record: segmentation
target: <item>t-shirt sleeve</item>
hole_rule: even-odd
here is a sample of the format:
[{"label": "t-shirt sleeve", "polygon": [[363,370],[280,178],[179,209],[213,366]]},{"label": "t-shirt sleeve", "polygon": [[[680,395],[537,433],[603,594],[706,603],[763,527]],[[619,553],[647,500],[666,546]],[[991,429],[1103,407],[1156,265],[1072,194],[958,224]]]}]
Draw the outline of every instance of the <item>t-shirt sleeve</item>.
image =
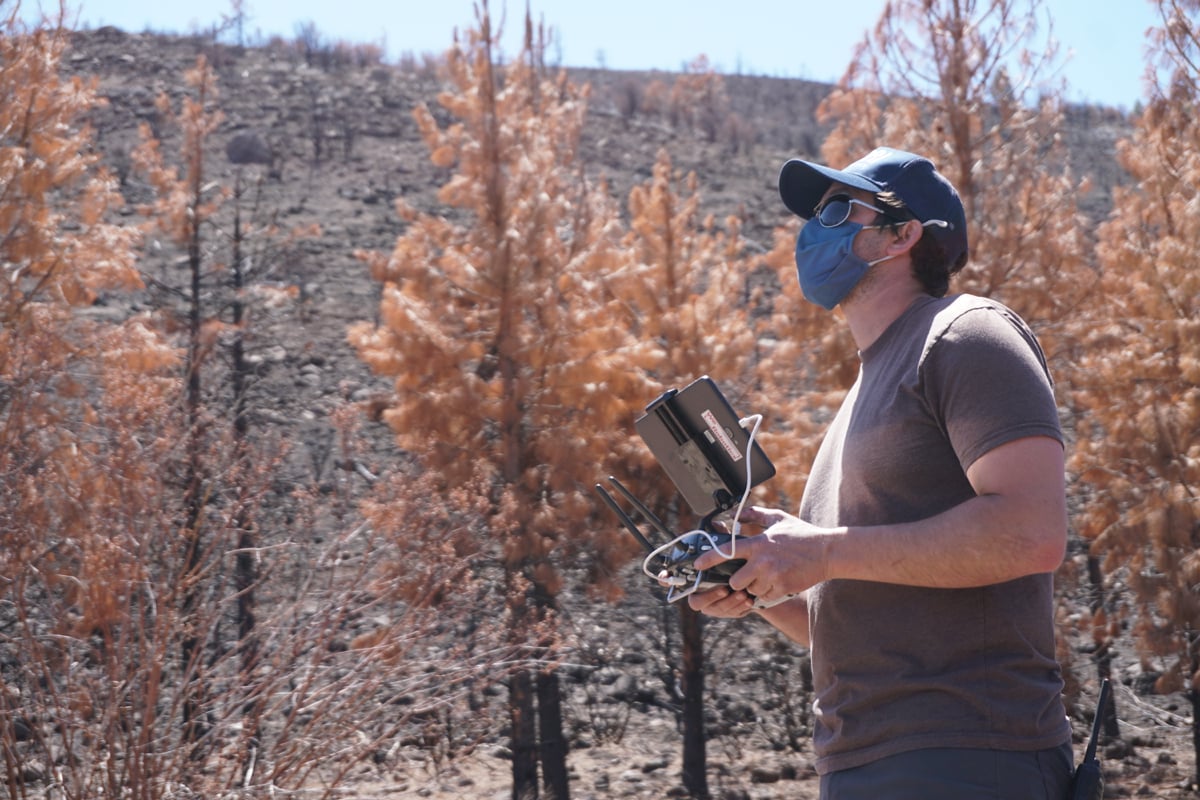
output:
[{"label": "t-shirt sleeve", "polygon": [[957,455],[964,471],[983,454],[1005,443],[1030,436],[1047,436],[1063,442],[1052,382],[1042,351],[1033,333],[1020,318],[1002,306],[973,307],[952,319],[928,344],[922,366],[923,386],[926,400]]}]

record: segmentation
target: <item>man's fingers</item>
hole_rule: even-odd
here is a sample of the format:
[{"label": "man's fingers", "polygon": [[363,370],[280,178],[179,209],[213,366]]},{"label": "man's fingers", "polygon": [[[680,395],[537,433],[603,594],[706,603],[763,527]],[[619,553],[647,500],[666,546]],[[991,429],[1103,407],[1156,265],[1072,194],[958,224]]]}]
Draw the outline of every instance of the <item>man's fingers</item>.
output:
[{"label": "man's fingers", "polygon": [[740,523],[747,523],[761,526],[765,528],[777,523],[787,516],[786,512],[778,509],[761,506],[752,506],[748,508],[744,508],[738,518]]},{"label": "man's fingers", "polygon": [[727,587],[718,587],[690,595],[688,601],[692,609],[711,616],[733,618],[745,616],[753,609],[754,599],[743,592],[735,591]]},{"label": "man's fingers", "polygon": [[719,548],[714,548],[702,554],[693,562],[696,568],[702,570],[709,569],[728,559],[731,554],[733,558],[748,558],[752,556],[757,546],[755,536],[737,538]]},{"label": "man's fingers", "polygon": [[749,562],[731,575],[729,579],[729,586],[736,591],[745,591],[753,596],[757,596],[767,587],[763,580],[759,579]]}]

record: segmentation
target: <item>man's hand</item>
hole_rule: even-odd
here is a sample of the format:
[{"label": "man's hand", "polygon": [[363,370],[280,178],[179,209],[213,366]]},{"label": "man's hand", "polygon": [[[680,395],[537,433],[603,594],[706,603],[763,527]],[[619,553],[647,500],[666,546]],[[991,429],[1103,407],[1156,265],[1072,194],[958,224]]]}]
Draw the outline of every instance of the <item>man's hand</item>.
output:
[{"label": "man's hand", "polygon": [[[743,604],[756,600],[768,605],[799,594],[826,578],[826,553],[831,532],[815,527],[782,510],[755,507],[743,511],[739,521],[764,527],[762,534],[737,539],[734,555],[739,559],[746,559],[747,563],[730,577],[728,593],[720,597],[706,597],[723,589],[706,592],[691,603],[693,608],[717,616],[744,616]],[[724,561],[720,553],[709,551],[695,561],[697,569],[708,569]]]},{"label": "man's hand", "polygon": [[724,585],[708,590],[691,594],[688,598],[689,606],[694,610],[710,616],[724,618],[741,618],[753,611],[755,599],[744,591],[735,591]]},{"label": "man's hand", "polygon": [[[789,538],[787,530],[793,527],[815,530],[795,517],[780,510],[756,507],[742,511],[740,522],[765,527],[765,533],[738,539],[734,555],[738,558],[747,558],[747,564],[731,577],[731,587],[722,586],[690,595],[688,601],[691,609],[713,617],[742,619],[753,611],[794,641],[805,646],[809,645],[807,598],[802,590],[793,598],[768,608],[756,607],[756,602],[777,602],[792,593],[785,589],[776,594],[768,590],[766,598],[759,593],[752,593],[746,589],[757,580],[773,581],[771,574],[788,567],[771,564],[791,560],[783,557],[781,543]],[[707,568],[722,561],[721,555],[710,551],[696,560],[697,568]],[[804,579],[797,581],[790,577],[785,580],[781,573],[777,580],[784,586],[800,585]],[[816,572],[809,566],[807,575]],[[806,538],[802,531],[798,539]]]}]

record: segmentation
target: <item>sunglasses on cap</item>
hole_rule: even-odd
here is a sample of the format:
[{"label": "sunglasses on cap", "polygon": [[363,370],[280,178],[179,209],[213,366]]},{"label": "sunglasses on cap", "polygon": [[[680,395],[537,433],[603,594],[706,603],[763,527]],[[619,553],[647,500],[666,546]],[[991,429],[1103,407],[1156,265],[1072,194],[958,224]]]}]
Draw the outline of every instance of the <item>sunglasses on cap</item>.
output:
[{"label": "sunglasses on cap", "polygon": [[830,197],[814,210],[814,217],[823,227],[830,228],[838,227],[846,222],[852,214],[854,205],[862,206],[898,223],[908,220],[901,219],[897,212],[879,208],[869,203],[853,198],[848,195],[839,194]]}]

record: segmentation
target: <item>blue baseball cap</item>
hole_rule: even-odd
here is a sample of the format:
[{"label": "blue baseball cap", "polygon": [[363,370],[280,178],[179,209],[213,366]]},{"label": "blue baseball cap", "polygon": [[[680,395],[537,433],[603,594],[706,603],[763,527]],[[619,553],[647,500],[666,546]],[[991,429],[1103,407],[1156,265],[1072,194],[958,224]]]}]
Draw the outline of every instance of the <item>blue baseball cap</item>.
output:
[{"label": "blue baseball cap", "polygon": [[921,156],[887,147],[880,147],[841,170],[796,159],[787,161],[780,172],[779,185],[781,198],[789,210],[807,220],[812,218],[815,208],[831,184],[835,182],[872,193],[892,192],[923,224],[938,221],[945,224],[928,224],[925,232],[934,236],[946,251],[948,268],[952,271],[968,250],[965,210],[957,191],[949,181],[938,172],[931,161]]}]

